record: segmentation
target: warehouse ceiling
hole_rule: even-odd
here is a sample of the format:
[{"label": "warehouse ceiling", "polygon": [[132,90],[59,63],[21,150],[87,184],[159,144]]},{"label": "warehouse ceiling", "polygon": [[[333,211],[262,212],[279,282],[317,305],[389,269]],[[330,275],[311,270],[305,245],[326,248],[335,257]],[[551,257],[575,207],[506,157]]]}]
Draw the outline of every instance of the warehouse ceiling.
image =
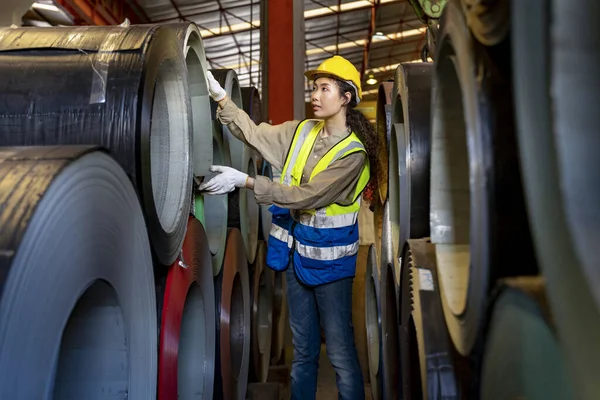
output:
[{"label": "warehouse ceiling", "polygon": [[[306,68],[316,68],[320,62],[334,54],[339,54],[349,59],[363,73],[363,89],[369,97],[374,95],[380,81],[392,78],[398,63],[420,59],[420,50],[425,43],[425,26],[418,18],[407,0],[304,0],[305,28]],[[139,4],[151,22],[166,22],[189,21],[196,23],[202,32],[207,58],[212,68],[230,68],[237,71],[242,86],[252,85],[260,87],[260,0],[138,0]],[[34,4],[23,20],[24,25],[70,25],[73,21],[61,6],[65,1],[40,0]],[[57,11],[51,6],[58,3]]]}]

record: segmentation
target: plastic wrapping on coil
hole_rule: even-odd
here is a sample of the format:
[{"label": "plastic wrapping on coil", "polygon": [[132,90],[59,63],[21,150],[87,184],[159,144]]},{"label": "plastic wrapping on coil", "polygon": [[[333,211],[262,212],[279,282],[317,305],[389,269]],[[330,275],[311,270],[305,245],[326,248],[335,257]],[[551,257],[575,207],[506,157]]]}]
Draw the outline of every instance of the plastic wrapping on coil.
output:
[{"label": "plastic wrapping on coil", "polygon": [[174,261],[183,241],[190,205],[192,176],[191,151],[191,113],[185,64],[180,43],[172,29],[164,27],[146,25],[126,27],[77,27],[0,29],[0,91],[3,95],[0,101],[0,146],[88,144],[106,147],[123,168],[134,184],[142,203],[153,249],[161,264],[168,265]]}]

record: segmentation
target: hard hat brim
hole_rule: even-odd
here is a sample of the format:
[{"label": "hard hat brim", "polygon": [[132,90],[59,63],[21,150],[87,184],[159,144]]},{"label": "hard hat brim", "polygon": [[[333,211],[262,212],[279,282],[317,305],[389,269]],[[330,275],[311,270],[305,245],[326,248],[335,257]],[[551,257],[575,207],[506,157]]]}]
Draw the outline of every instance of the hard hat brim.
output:
[{"label": "hard hat brim", "polygon": [[322,75],[335,77],[339,79],[343,79],[343,78],[337,75],[332,73],[329,71],[314,69],[316,70],[310,70],[305,72],[304,75],[310,80],[314,80],[316,75]]}]

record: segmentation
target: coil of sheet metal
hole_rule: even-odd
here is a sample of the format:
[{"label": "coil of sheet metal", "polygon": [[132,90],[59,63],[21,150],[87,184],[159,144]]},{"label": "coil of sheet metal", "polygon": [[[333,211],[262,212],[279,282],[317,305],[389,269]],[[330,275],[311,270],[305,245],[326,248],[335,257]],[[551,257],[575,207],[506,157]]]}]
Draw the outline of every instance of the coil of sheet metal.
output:
[{"label": "coil of sheet metal", "polygon": [[116,393],[127,393],[129,399],[156,399],[157,341],[157,319],[152,257],[143,214],[134,189],[124,171],[112,157],[89,146],[15,147],[0,148],[0,286],[0,367],[0,398],[12,399],[72,398],[85,399],[105,399],[107,390]]},{"label": "coil of sheet metal", "polygon": [[366,302],[367,298],[365,292],[368,281],[365,276],[367,265],[369,261],[369,250],[370,246],[366,245],[360,245],[358,251],[355,276],[353,281],[352,296],[352,316],[354,331],[355,343],[364,382],[369,383],[369,361],[367,348],[368,344],[366,328]]},{"label": "coil of sheet metal", "polygon": [[535,400],[550,399],[576,399],[572,377],[567,371],[564,352],[554,329],[552,316],[547,305],[544,279],[540,277],[508,278],[500,283],[494,292],[491,299],[490,314],[481,373],[481,387],[479,392],[475,394],[478,398],[489,400],[513,398],[523,398]]},{"label": "coil of sheet metal", "polygon": [[[213,273],[216,277],[222,268],[227,238],[227,233],[229,202],[229,197],[227,194],[221,195],[214,195],[204,196],[196,192],[196,209],[201,207],[205,210],[204,215],[204,225],[208,236],[209,246],[212,256]],[[214,120],[212,124],[213,132],[212,138],[213,142],[213,163],[217,165],[231,166],[228,144],[223,139],[223,127],[219,120]],[[206,182],[216,175],[211,173],[205,179]]]},{"label": "coil of sheet metal", "polygon": [[248,379],[251,331],[250,318],[250,295],[248,267],[243,240],[238,229],[233,228],[228,230],[228,234],[223,266],[215,280],[215,305],[217,324],[217,330],[215,374],[215,384],[214,397],[220,399],[245,399]]},{"label": "coil of sheet metal", "polygon": [[213,399],[213,391],[215,350],[215,305],[213,277],[210,252],[206,234],[200,222],[195,217],[190,217],[181,255],[169,269],[163,288],[157,292],[162,294],[161,324],[159,346],[158,399],[189,399],[194,398]]},{"label": "coil of sheet metal", "polygon": [[380,204],[384,204],[388,197],[388,145],[390,139],[390,135],[392,122],[392,94],[394,82],[382,82],[379,87],[378,92],[376,108],[376,130],[378,139],[379,155],[378,159],[379,163],[377,170],[377,180]]},{"label": "coil of sheet metal", "polygon": [[[597,378],[596,365],[600,355],[597,339],[600,335],[600,281],[597,268],[599,256],[597,242],[600,230],[600,222],[598,210],[600,188],[596,150],[599,146],[597,136],[598,114],[589,108],[597,102],[598,78],[590,67],[599,63],[597,48],[598,34],[594,20],[598,12],[598,3],[588,1],[576,8],[563,1],[538,0],[522,3],[511,2],[512,61],[514,74],[513,87],[515,95],[521,168],[523,172],[527,202],[538,259],[547,284],[548,297],[557,321],[556,328],[574,385],[575,397],[585,399],[600,398],[600,382]],[[565,36],[569,25],[574,35]],[[551,38],[563,38],[555,43]]]},{"label": "coil of sheet metal", "polygon": [[[430,211],[431,241],[436,244],[437,264],[445,318],[454,345],[462,355],[470,355],[481,332],[486,299],[496,279],[504,276],[535,275],[537,270],[523,197],[512,112],[513,108],[506,68],[509,63],[506,44],[485,48],[474,40],[467,28],[459,2],[449,2],[444,9],[437,41],[437,49],[432,98],[432,134]],[[486,74],[481,75],[476,72],[486,70]]]},{"label": "coil of sheet metal", "polygon": [[365,323],[367,338],[367,344],[369,375],[369,379],[372,397],[373,400],[378,400],[382,399],[382,352],[381,321],[380,290],[380,283],[378,270],[377,253],[374,245],[370,245],[369,249],[365,275]]},{"label": "coil of sheet metal", "polygon": [[[240,229],[244,242],[249,263],[253,263],[256,254],[259,231],[259,225],[260,211],[255,199],[253,191],[244,188],[242,189],[237,189],[229,194],[228,217],[228,226]],[[242,171],[254,178],[258,175],[257,166],[257,161],[258,153],[249,147],[245,146],[243,150],[242,163]]]},{"label": "coil of sheet metal", "polygon": [[445,323],[441,303],[435,263],[435,249],[428,239],[408,240],[404,248],[402,260],[400,330],[401,342],[400,346],[402,381],[402,398],[411,399],[459,399],[460,395],[454,370],[453,351]]},{"label": "coil of sheet metal", "polygon": [[200,32],[195,23],[187,23],[174,23],[169,25],[176,32],[181,44],[186,63],[187,73],[188,92],[190,96],[192,127],[192,150],[193,172],[195,177],[207,176],[213,161],[213,152],[210,99],[206,82],[206,73],[208,65]]},{"label": "coil of sheet metal", "polygon": [[[398,138],[399,186],[398,206],[399,210],[399,252],[408,239],[428,237],[430,233],[429,214],[430,170],[430,160],[431,146],[430,123],[431,79],[433,71],[433,63],[403,63],[396,69],[395,87],[398,91],[399,98],[394,105],[402,108],[394,113],[395,117],[398,121],[394,124],[395,132]],[[404,139],[399,139],[404,133]],[[403,127],[403,132],[398,131]]]},{"label": "coil of sheet metal", "polygon": [[260,95],[257,88],[253,86],[249,87],[241,87],[241,94],[243,106],[244,111],[248,114],[256,125],[260,124],[263,121],[262,110]]},{"label": "coil of sheet metal", "polygon": [[[232,101],[238,108],[243,109],[243,101],[238,79],[236,72],[230,69],[222,69],[218,70],[211,70],[214,77],[225,90],[230,101]],[[231,133],[227,126],[223,126],[223,139],[229,149],[230,153],[231,166],[238,170],[243,170],[242,162],[243,152],[245,145]],[[212,114],[215,115],[217,108],[217,104],[213,101],[211,101]]]},{"label": "coil of sheet metal", "polygon": [[273,297],[274,271],[270,269],[266,266],[266,243],[259,241],[256,256],[251,272],[251,298],[252,302],[251,323],[251,364],[253,368],[252,374],[255,381],[260,382],[266,382],[271,358],[271,341],[273,329]]},{"label": "coil of sheet metal", "polygon": [[383,375],[383,384],[384,398],[395,399],[400,395],[399,368],[399,334],[398,311],[398,299],[399,267],[397,258],[393,255],[392,234],[390,219],[390,206],[389,200],[385,203],[383,215],[382,238],[381,242],[382,246],[380,263],[381,281],[380,291],[381,297],[381,318],[382,340]]},{"label": "coil of sheet metal", "polygon": [[0,30],[0,73],[3,77],[0,88],[5,97],[0,110],[0,145],[42,145],[91,144],[106,146],[134,183],[141,200],[153,250],[161,264],[168,266],[174,261],[182,245],[189,212],[192,183],[190,102],[184,58],[180,44],[173,30],[165,26],[144,25],[125,27],[55,27],[50,30],[43,28],[8,28]]}]

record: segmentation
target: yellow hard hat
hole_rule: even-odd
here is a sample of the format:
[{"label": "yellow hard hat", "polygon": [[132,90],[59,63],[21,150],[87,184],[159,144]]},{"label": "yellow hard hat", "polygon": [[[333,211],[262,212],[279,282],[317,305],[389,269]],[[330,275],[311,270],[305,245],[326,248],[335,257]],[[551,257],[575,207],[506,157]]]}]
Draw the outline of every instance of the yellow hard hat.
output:
[{"label": "yellow hard hat", "polygon": [[305,72],[305,76],[310,80],[314,80],[316,75],[330,75],[352,84],[355,88],[357,92],[357,104],[362,98],[362,92],[360,74],[352,63],[346,59],[338,55],[336,55],[323,61],[317,69]]}]

